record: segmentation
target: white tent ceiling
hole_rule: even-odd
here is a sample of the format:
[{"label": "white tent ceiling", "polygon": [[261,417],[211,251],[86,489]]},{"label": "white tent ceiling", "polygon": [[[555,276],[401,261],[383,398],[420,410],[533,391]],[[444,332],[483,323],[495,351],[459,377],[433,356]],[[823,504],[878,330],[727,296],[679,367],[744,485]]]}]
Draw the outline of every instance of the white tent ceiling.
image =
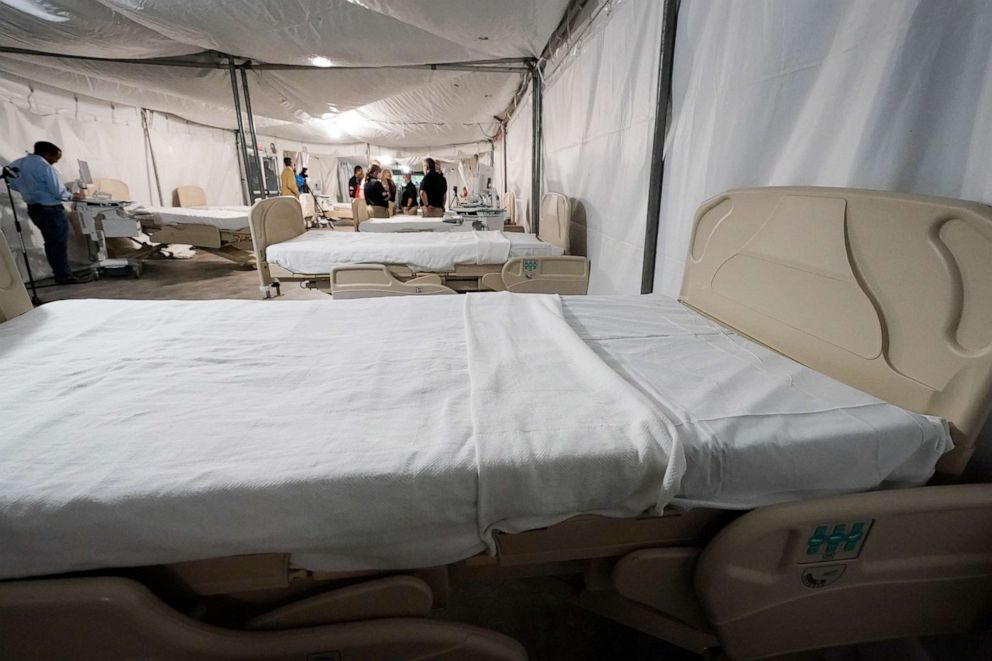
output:
[{"label": "white tent ceiling", "polygon": [[[336,66],[366,67],[533,57],[539,55],[565,12],[569,0],[299,0],[275,0],[249,3],[236,0],[153,2],[149,0],[0,0],[0,46],[84,57],[146,59],[216,51],[261,63],[307,65],[322,57]],[[494,116],[504,112],[520,82],[520,74],[398,69],[331,69],[320,70],[268,70],[249,73],[257,130],[271,136],[328,143],[366,142],[394,148],[439,146],[485,141],[498,129]],[[235,126],[230,82],[224,70],[201,69],[7,54],[0,55],[0,72],[87,96],[168,112],[201,124],[229,129]]]}]

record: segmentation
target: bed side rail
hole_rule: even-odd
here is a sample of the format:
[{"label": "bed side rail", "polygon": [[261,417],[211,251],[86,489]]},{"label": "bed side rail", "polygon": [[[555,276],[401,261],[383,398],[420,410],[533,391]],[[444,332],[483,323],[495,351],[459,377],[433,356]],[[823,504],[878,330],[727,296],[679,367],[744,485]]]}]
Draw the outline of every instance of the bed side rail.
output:
[{"label": "bed side rail", "polygon": [[24,285],[14,257],[4,235],[0,231],[0,323],[18,316],[32,309],[31,300]]},{"label": "bed side rail", "polygon": [[251,209],[249,222],[254,251],[260,282],[260,288],[264,296],[273,282],[266,256],[266,249],[270,245],[282,242],[303,234],[306,230],[301,205],[295,197],[284,196],[257,201]]},{"label": "bed side rail", "polygon": [[517,293],[550,293],[564,295],[584,295],[588,292],[589,272],[589,261],[586,257],[570,256],[544,256],[542,257],[518,257],[510,259],[504,266],[500,274],[487,274],[480,280],[483,290],[506,291]]},{"label": "bed side rail", "polygon": [[992,484],[976,484],[883,491],[767,507],[745,514],[721,531],[706,548],[697,566],[695,580],[699,598],[728,655],[736,659],[752,659],[870,641],[970,631],[987,623],[992,584]]},{"label": "bed side rail", "polygon": [[394,276],[384,264],[358,264],[356,265],[341,265],[333,267],[330,274],[331,294],[335,299],[344,299],[412,295],[435,295],[456,294],[454,290],[442,284],[441,276],[427,275],[402,282]]}]

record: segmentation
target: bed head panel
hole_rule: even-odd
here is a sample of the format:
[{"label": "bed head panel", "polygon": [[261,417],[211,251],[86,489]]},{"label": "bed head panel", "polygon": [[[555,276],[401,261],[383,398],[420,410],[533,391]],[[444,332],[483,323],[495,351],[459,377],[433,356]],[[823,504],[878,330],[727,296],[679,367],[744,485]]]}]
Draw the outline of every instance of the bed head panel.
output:
[{"label": "bed head panel", "polygon": [[94,178],[92,187],[94,191],[106,193],[110,194],[112,199],[117,200],[130,200],[131,198],[128,185],[121,180],[109,178]]},{"label": "bed head panel", "polygon": [[32,309],[31,300],[24,285],[14,257],[3,233],[0,231],[0,323],[11,319]]},{"label": "bed head panel", "polygon": [[205,190],[197,186],[180,186],[175,189],[175,198],[174,202],[175,206],[189,208],[207,206]]},{"label": "bed head panel", "polygon": [[970,457],[977,436],[992,404],[992,207],[958,200],[848,189],[798,187],[731,190],[704,203],[697,212],[680,300],[713,318],[802,363],[889,402],[917,412],[942,416],[950,422],[956,446],[937,466],[941,473],[960,474]]},{"label": "bed head panel", "polygon": [[542,195],[539,218],[538,235],[540,239],[564,250],[565,254],[569,253],[570,244],[571,206],[568,198],[560,193],[549,192]]},{"label": "bed head panel", "polygon": [[512,224],[516,224],[517,215],[516,212],[516,195],[511,191],[505,191],[502,203],[502,207],[507,213],[507,219]]},{"label": "bed head panel", "polygon": [[268,245],[286,241],[302,234],[306,231],[300,203],[294,196],[284,196],[259,200],[253,206],[250,213],[250,230],[256,254],[256,260],[260,265],[265,261],[266,249]]}]

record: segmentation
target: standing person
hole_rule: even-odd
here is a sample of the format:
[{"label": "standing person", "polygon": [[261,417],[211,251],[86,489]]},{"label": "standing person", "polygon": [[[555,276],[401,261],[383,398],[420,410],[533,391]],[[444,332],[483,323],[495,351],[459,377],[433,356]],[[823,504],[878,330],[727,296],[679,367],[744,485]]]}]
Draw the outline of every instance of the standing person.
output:
[{"label": "standing person", "polygon": [[418,195],[416,186],[412,182],[410,174],[403,174],[403,187],[400,192],[400,206],[404,213],[411,215],[415,213],[416,208],[418,205]]},{"label": "standing person", "polygon": [[296,175],[294,170],[292,157],[284,157],[284,168],[281,174],[281,184],[280,195],[287,196],[299,197],[299,188],[297,184]]},{"label": "standing person", "polygon": [[61,149],[50,142],[40,141],[34,144],[32,154],[13,161],[7,167],[18,172],[18,176],[9,182],[11,187],[21,194],[27,206],[29,218],[42,232],[46,257],[58,284],[75,284],[89,281],[92,276],[80,277],[73,274],[68,259],[69,222],[62,202],[78,197],[69,194],[61,180],[58,171],[53,167],[62,157]]},{"label": "standing person", "polygon": [[445,208],[445,200],[447,193],[447,183],[445,178],[437,169],[436,161],[431,158],[426,158],[423,163],[424,176],[421,182],[420,191],[421,203],[424,207],[424,217],[443,217]]},{"label": "standing person", "polygon": [[389,200],[394,203],[396,199],[397,186],[394,182],[391,170],[387,168],[384,168],[380,177],[383,184],[389,194]]},{"label": "standing person", "polygon": [[307,168],[303,167],[295,176],[298,190],[301,194],[310,192],[306,190]]},{"label": "standing person", "polygon": [[388,218],[389,211],[388,210],[389,196],[388,192],[379,178],[381,171],[380,165],[373,165],[369,168],[366,178],[364,189],[365,200],[371,216],[379,218],[385,217]]},{"label": "standing person", "polygon": [[349,198],[352,199],[359,198],[361,195],[360,185],[364,177],[364,172],[362,166],[357,165],[354,167],[353,176],[349,179],[348,186],[348,190]]}]

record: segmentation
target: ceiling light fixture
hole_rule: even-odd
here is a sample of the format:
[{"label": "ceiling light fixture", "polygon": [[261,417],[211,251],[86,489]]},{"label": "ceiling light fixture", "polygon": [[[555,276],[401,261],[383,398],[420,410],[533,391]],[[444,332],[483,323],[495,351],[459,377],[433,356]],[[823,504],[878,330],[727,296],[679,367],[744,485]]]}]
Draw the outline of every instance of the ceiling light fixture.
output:
[{"label": "ceiling light fixture", "polygon": [[310,64],[317,67],[326,68],[333,66],[333,62],[329,58],[322,56],[315,56],[310,56],[309,60]]}]

